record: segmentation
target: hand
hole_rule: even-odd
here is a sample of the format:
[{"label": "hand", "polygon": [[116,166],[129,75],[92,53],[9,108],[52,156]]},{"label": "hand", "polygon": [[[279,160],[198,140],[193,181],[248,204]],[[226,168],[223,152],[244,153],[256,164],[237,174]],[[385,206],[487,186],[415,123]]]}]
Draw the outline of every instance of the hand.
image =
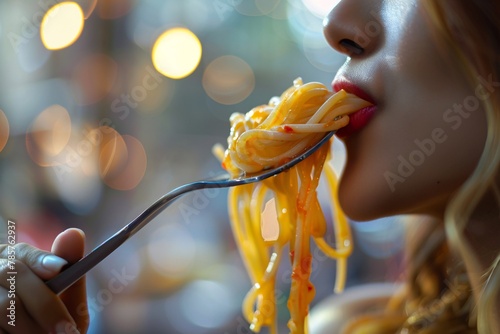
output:
[{"label": "hand", "polygon": [[[84,252],[85,236],[81,230],[75,229],[69,229],[56,236],[51,249],[52,253],[46,252],[24,243],[15,244],[14,276],[7,274],[13,270],[9,269],[8,253],[12,251],[12,246],[4,244],[0,245],[0,302],[1,314],[8,314],[0,318],[0,333],[24,334],[28,333],[41,334],[45,333],[68,334],[86,333],[89,321],[86,298],[85,276],[60,295],[55,295],[43,282],[55,276],[66,263],[74,263],[82,257]],[[15,298],[11,292],[15,288]],[[14,313],[11,306],[14,301]]]}]

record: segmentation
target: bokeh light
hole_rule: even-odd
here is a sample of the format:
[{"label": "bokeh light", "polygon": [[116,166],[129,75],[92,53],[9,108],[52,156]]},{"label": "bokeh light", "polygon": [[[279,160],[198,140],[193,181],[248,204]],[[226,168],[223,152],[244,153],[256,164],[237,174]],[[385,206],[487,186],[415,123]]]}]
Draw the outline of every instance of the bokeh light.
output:
[{"label": "bokeh light", "polygon": [[367,222],[363,222],[359,223],[355,222],[352,224],[354,232],[358,241],[357,243],[362,250],[368,255],[375,258],[388,258],[401,252],[404,246],[405,224],[405,217],[401,216],[394,216],[392,217],[387,217]]},{"label": "bokeh light", "polygon": [[124,191],[134,189],[144,177],[147,165],[147,156],[144,148],[140,141],[129,135],[122,136],[110,128],[106,128],[106,131],[109,131],[102,143],[99,156],[99,167],[101,178],[105,184],[114,189]]},{"label": "bokeh light", "polygon": [[82,33],[84,25],[84,14],[80,6],[74,2],[64,2],[57,4],[48,10],[41,23],[40,30],[41,39],[45,47],[50,50],[58,50],[68,47],[76,41]]},{"label": "bokeh light", "polygon": [[115,330],[120,333],[139,333],[144,331],[143,329],[148,320],[149,306],[147,302],[138,298],[124,298],[120,296],[119,300],[107,306],[107,312],[111,322]]},{"label": "bokeh light", "polygon": [[322,34],[320,34],[313,32],[304,33],[302,46],[304,54],[311,65],[322,71],[326,72],[335,73],[339,67],[340,67],[344,60],[326,41]]},{"label": "bokeh light", "polygon": [[98,0],[72,0],[77,3],[79,4],[82,9],[84,16],[85,19],[89,18],[95,9],[98,2]]},{"label": "bokeh light", "polygon": [[211,62],[206,68],[202,80],[203,87],[208,95],[215,101],[221,104],[232,105],[240,102],[247,98],[253,92],[255,85],[255,77],[252,68],[243,60],[235,56],[222,56]]},{"label": "bokeh light", "polygon": [[193,324],[205,328],[219,328],[232,319],[234,310],[233,303],[235,297],[229,287],[221,282],[204,280],[198,280],[189,284],[181,294],[180,307],[187,320]]},{"label": "bokeh light", "polygon": [[196,243],[189,231],[183,225],[170,223],[158,229],[151,235],[147,246],[149,259],[152,266],[160,275],[171,278],[180,278],[188,276],[192,270],[196,255],[197,249]]},{"label": "bokeh light", "polygon": [[[53,173],[48,174],[53,177],[53,185],[63,205],[71,212],[77,215],[86,215],[92,212],[101,201],[103,186],[97,173],[91,174],[85,173],[89,168],[88,166],[95,165],[95,160],[93,157],[85,156],[86,159],[81,160],[79,168],[73,168],[68,165],[60,165],[53,168]],[[87,166],[86,169],[82,166]]]},{"label": "bokeh light", "polygon": [[72,128],[71,119],[67,110],[63,107],[59,105],[52,105],[41,112],[35,119],[26,135],[26,144],[28,153],[34,162],[41,166],[46,167],[56,164],[56,157],[64,150],[70,139]]},{"label": "bokeh light", "polygon": [[154,44],[152,51],[152,60],[155,67],[158,71],[167,77],[174,79],[180,79],[186,77],[195,71],[200,62],[202,53],[202,46],[200,41],[196,35],[188,29],[184,28],[172,28],[160,35]]},{"label": "bokeh light", "polygon": [[341,0],[302,0],[303,3],[310,12],[316,16],[320,18],[322,18],[326,16],[333,7],[337,5],[340,1]]},{"label": "bokeh light", "polygon": [[[226,140],[230,114],[262,103],[297,77],[325,83],[331,82],[331,73],[345,58],[335,54],[324,40],[321,15],[333,4],[332,0],[138,0],[0,1],[0,35],[5,36],[0,66],[2,92],[0,118],[0,161],[2,165],[0,196],[3,216],[17,219],[19,226],[19,238],[48,250],[56,233],[68,227],[80,227],[86,232],[90,248],[116,232],[165,192],[183,183],[220,173],[220,165],[210,152],[211,145]],[[179,333],[202,334],[247,331],[248,325],[241,315],[241,303],[251,284],[233,237],[227,215],[227,190],[214,189],[190,194],[170,207],[107,259],[88,276],[91,319],[89,333]],[[383,230],[361,226],[353,231],[368,247],[357,247],[355,255],[390,262],[399,248],[398,233],[383,235]],[[336,263],[327,261],[319,264],[314,277],[317,288],[317,300],[331,294],[331,276]],[[286,296],[288,289],[290,264],[285,261],[275,288],[286,294],[280,299],[279,332],[286,332]],[[349,263],[352,284],[370,280],[371,269],[357,257]],[[66,5],[80,8],[84,18],[70,19],[64,13]],[[264,222],[265,238],[276,239],[279,227]],[[334,150],[334,164],[340,172],[344,166],[345,153]],[[321,204],[326,210],[331,204],[329,193],[324,189]],[[50,38],[57,39],[62,51],[51,51]]]},{"label": "bokeh light", "polygon": [[306,7],[304,3],[299,0],[289,3],[288,10],[288,24],[290,28],[292,35],[296,41],[300,44],[302,44],[306,35],[316,34],[318,38],[324,38],[323,33],[323,18],[319,17]]},{"label": "bokeh light", "polygon": [[103,54],[90,54],[81,60],[74,70],[72,81],[77,102],[82,105],[89,105],[100,101],[110,93],[116,81],[118,70],[118,64],[111,58]]},{"label": "bokeh light", "polygon": [[92,130],[91,136],[100,136],[102,139],[99,160],[99,170],[100,174],[103,179],[117,177],[126,165],[128,157],[127,146],[122,136],[117,131],[110,127],[104,126]]},{"label": "bokeh light", "polygon": [[345,59],[340,54],[335,52],[328,44],[325,39],[323,31],[323,19],[339,0],[297,0],[289,2],[288,11],[288,23],[293,38],[301,48],[303,53],[311,65],[320,70],[329,73],[335,73]]},{"label": "bokeh light", "polygon": [[0,109],[0,152],[3,150],[9,138],[10,129],[8,120],[4,112]]},{"label": "bokeh light", "polygon": [[267,14],[267,16],[277,20],[286,20],[288,16],[287,10],[288,6],[288,1],[284,0],[280,0],[279,2],[271,12]]}]

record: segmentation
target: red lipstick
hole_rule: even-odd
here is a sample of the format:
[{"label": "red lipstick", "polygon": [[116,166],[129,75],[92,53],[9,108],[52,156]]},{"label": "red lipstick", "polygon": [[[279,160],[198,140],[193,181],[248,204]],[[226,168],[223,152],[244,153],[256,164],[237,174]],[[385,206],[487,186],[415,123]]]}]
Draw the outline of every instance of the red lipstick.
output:
[{"label": "red lipstick", "polygon": [[377,109],[376,103],[374,99],[367,93],[359,87],[354,84],[343,78],[333,82],[332,87],[335,92],[337,92],[342,89],[349,93],[353,94],[373,104],[373,105],[361,109],[350,115],[349,116],[349,124],[336,132],[336,136],[340,138],[345,138],[359,131],[367,125],[375,113]]}]

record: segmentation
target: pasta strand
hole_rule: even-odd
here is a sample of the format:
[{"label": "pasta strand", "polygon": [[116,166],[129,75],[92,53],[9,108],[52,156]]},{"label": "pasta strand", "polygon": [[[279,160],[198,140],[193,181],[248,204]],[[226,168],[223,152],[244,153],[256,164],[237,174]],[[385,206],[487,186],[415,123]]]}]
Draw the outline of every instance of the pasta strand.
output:
[{"label": "pasta strand", "polygon": [[[311,239],[328,256],[337,260],[337,271],[334,291],[341,292],[345,284],[348,257],[352,251],[352,239],[348,222],[341,209],[337,197],[337,182],[335,174],[327,160],[330,156],[330,143],[320,148],[308,158],[289,170],[257,184],[248,184],[230,189],[228,197],[229,214],[235,239],[252,283],[252,287],[246,296],[242,306],[243,314],[253,332],[259,332],[263,326],[269,327],[271,333],[277,333],[277,303],[275,294],[276,274],[284,248],[288,246],[292,269],[290,295],[287,303],[290,314],[288,326],[292,334],[307,334],[307,318],[309,306],[315,295],[315,289],[309,278],[312,270]],[[371,104],[343,91],[333,94],[321,83],[303,83],[299,77],[281,96],[272,98],[267,105],[258,106],[246,114],[234,113],[230,119],[231,127],[227,148],[224,152],[220,146],[214,148],[214,153],[221,159],[223,168],[235,176],[254,173],[264,169],[278,166],[300,154],[320,140],[328,132],[336,130],[348,124],[349,114]],[[333,225],[335,233],[335,248],[325,241],[326,221],[315,191],[323,174],[325,177],[333,203]],[[266,201],[273,197],[279,229],[277,239],[264,241],[262,226],[267,226],[261,215]]]}]

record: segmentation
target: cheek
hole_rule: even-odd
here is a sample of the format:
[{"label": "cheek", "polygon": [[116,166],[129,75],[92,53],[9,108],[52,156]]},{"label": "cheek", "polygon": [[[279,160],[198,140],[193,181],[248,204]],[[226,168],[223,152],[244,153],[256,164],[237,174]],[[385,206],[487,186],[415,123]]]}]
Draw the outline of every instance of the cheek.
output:
[{"label": "cheek", "polygon": [[[340,181],[339,192],[339,200],[346,214],[354,220],[364,221],[397,214],[420,213],[434,213],[443,209],[448,199],[472,172],[478,161],[485,143],[486,121],[482,110],[450,114],[445,118],[447,109],[444,107],[425,118],[425,122],[414,119],[405,121],[394,116],[389,118],[382,114],[363,132],[347,139],[346,146],[348,155],[347,162]],[[391,115],[391,110],[386,110],[385,115]]]},{"label": "cheek", "polygon": [[366,128],[346,140],[347,160],[339,186],[339,200],[346,214],[354,220],[364,221],[391,215],[420,213],[429,214],[442,214],[448,200],[472,172],[477,163],[485,143],[486,123],[484,113],[475,102],[479,102],[458,65],[449,60],[455,57],[443,53],[425,28],[426,22],[416,8],[404,20],[395,15],[385,18],[390,26],[382,50],[367,61],[372,63],[373,76],[380,79],[377,97],[382,104],[378,113]]},{"label": "cheek", "polygon": [[[384,175],[390,168],[390,161],[394,160],[394,154],[390,153],[391,147],[387,147],[387,142],[377,135],[385,132],[382,127],[378,124],[371,123],[370,127],[346,140],[347,161],[340,179],[339,190],[339,200],[342,207],[346,214],[352,219],[359,221],[372,220],[386,215],[389,210],[386,203],[390,203],[393,192],[385,180]],[[396,149],[393,145],[391,149]]]}]

